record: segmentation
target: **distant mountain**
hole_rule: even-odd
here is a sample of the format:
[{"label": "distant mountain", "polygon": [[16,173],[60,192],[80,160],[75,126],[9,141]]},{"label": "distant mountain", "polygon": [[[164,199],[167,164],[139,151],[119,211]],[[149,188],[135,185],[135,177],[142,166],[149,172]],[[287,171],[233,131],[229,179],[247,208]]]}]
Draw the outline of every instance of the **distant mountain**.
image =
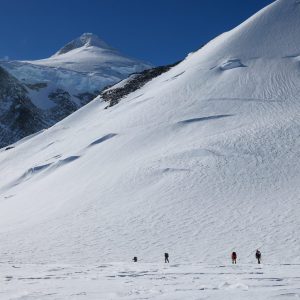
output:
[{"label": "distant mountain", "polygon": [[[110,86],[134,73],[142,71],[151,67],[151,65],[125,56],[118,51],[109,46],[95,35],[90,33],[86,33],[64,46],[59,51],[49,58],[35,61],[0,61],[0,66],[7,71],[22,88],[27,101],[38,116],[41,121],[27,128],[26,132],[17,126],[10,128],[1,118],[0,125],[2,129],[11,133],[0,139],[0,148],[14,142],[28,134],[34,133],[54,124],[78,109],[96,97],[105,87]],[[13,94],[6,94],[6,96],[2,95],[0,99],[0,111],[8,113],[8,107],[3,103],[8,103],[9,99],[15,98]],[[31,120],[30,124],[34,124]]]},{"label": "distant mountain", "polygon": [[40,66],[44,66],[57,68],[61,68],[78,72],[85,72],[89,73],[93,72],[92,76],[96,75],[101,76],[107,80],[111,79],[111,83],[115,83],[116,81],[124,78],[133,73],[140,72],[147,68],[151,67],[151,65],[141,61],[127,57],[122,54],[117,50],[108,45],[97,36],[91,33],[85,33],[78,38],[75,39],[63,47],[51,57],[46,59],[31,61],[25,61],[28,63]]}]

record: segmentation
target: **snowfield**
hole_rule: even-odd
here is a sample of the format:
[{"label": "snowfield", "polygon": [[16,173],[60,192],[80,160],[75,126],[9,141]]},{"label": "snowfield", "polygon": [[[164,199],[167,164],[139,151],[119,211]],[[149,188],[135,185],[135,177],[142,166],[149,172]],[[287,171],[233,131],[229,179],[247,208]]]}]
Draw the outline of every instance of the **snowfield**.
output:
[{"label": "snowfield", "polygon": [[4,300],[31,299],[55,299],[59,300],[72,299],[76,300],[83,299],[99,300],[130,299],[138,300],[143,299],[178,300],[187,299],[191,300],[210,299],[230,300],[251,299],[272,299],[276,300],[299,299],[300,295],[300,288],[299,265],[266,265],[262,266],[244,265],[237,266],[223,265],[208,265],[172,264],[167,266],[160,264],[145,264],[111,263],[98,265],[46,265],[10,264],[0,265],[1,276],[0,280],[1,284],[0,299]]},{"label": "snowfield", "polygon": [[[6,290],[3,294],[11,299],[67,299],[119,299],[293,299],[299,297],[300,229],[300,67],[299,63],[300,51],[300,6],[296,0],[278,0],[233,30],[220,36],[173,68],[122,99],[118,105],[105,109],[107,105],[100,97],[49,129],[20,141],[7,150],[0,150],[0,229],[1,275],[14,277],[11,281],[4,277]],[[255,249],[261,249],[264,266],[253,265]],[[228,267],[230,252],[237,251],[240,265]],[[173,266],[158,265],[164,252],[169,252]],[[134,255],[142,259],[142,264],[126,264]],[[52,272],[49,264],[58,265],[58,269]],[[20,271],[10,265],[21,266]]]}]

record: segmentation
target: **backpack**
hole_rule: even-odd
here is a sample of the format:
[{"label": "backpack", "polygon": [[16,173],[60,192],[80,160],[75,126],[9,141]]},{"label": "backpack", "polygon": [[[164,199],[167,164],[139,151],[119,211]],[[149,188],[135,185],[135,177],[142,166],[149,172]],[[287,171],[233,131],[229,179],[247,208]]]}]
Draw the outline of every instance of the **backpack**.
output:
[{"label": "backpack", "polygon": [[237,256],[236,252],[232,252],[232,259],[236,259],[237,257]]}]

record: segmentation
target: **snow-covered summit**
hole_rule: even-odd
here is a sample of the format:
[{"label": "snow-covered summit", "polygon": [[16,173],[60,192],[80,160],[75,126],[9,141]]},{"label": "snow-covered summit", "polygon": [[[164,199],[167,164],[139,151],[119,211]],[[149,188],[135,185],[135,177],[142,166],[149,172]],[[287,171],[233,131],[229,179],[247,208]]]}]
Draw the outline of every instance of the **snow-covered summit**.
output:
[{"label": "snow-covered summit", "polygon": [[67,53],[68,52],[81,47],[90,47],[92,46],[104,49],[111,49],[109,50],[113,49],[96,35],[92,33],[84,33],[79,37],[70,42],[63,47],[56,53],[53,55],[55,56]]},{"label": "snow-covered summit", "polygon": [[126,78],[129,74],[142,71],[150,67],[150,64],[127,56],[108,45],[97,36],[91,33],[85,33],[63,47],[55,54],[49,58],[26,62],[35,65],[61,68],[78,72],[94,72],[101,73],[105,77],[109,77],[114,76],[122,79]]}]

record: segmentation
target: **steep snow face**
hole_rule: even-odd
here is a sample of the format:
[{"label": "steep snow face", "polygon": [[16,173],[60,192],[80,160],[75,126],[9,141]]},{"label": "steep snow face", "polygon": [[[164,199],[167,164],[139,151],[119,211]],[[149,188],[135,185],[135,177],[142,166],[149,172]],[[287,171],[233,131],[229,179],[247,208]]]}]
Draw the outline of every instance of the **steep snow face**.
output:
[{"label": "steep snow face", "polygon": [[[211,263],[223,263],[229,260],[231,251],[237,251],[239,262],[253,262],[255,249],[262,249],[264,263],[300,263],[299,222],[300,204],[300,146],[299,57],[286,57],[287,53],[293,53],[298,33],[291,37],[289,30],[298,26],[300,12],[295,1],[277,1],[236,29],[224,35],[197,52],[188,56],[184,61],[125,97],[115,106],[105,109],[107,105],[100,97],[46,131],[15,144],[13,149],[0,152],[0,233],[2,260],[26,262],[91,262],[127,260],[135,255],[146,261],[159,261],[163,252],[170,252],[173,261],[205,261]],[[242,29],[247,27],[248,38],[256,36],[259,42],[261,32],[267,32],[266,25],[274,29],[282,19],[273,19],[284,12],[290,26],[281,26],[282,46],[272,43],[258,48],[259,57],[250,56],[249,44],[254,45],[248,39],[236,44]]]}]

